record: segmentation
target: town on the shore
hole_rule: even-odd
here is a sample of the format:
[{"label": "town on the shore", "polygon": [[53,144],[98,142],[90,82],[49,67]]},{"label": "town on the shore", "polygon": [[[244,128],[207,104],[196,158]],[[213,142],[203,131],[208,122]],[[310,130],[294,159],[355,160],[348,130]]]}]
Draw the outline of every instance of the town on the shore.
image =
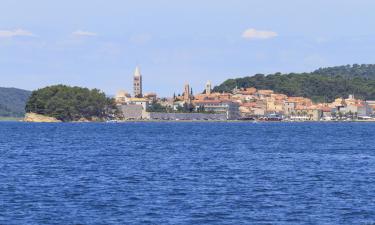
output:
[{"label": "town on the shore", "polygon": [[373,114],[375,111],[375,101],[357,99],[354,95],[350,95],[345,98],[338,98],[329,103],[315,103],[309,98],[294,96],[293,97],[282,94],[276,93],[272,90],[261,90],[254,88],[236,88],[230,93],[223,93],[213,92],[211,82],[207,82],[203,92],[198,94],[194,94],[189,84],[186,83],[182,94],[174,94],[173,97],[165,98],[158,97],[156,93],[143,93],[143,86],[142,75],[138,66],[135,70],[133,81],[133,95],[123,90],[119,91],[115,97],[116,104],[120,110],[121,114],[123,120],[190,120],[213,120],[217,121],[228,120],[248,120],[273,121],[375,121]]}]

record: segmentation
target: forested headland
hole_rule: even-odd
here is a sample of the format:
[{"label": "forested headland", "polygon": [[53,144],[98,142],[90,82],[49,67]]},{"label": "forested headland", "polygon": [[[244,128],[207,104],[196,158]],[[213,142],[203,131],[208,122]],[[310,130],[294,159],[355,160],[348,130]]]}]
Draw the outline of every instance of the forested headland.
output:
[{"label": "forested headland", "polygon": [[47,87],[33,91],[29,99],[26,104],[26,113],[34,113],[55,118],[62,121],[66,122],[83,120],[94,121],[99,121],[108,119],[116,115],[117,109],[114,100],[107,97],[104,93],[97,89],[92,89],[77,87],[73,87],[61,85]]}]

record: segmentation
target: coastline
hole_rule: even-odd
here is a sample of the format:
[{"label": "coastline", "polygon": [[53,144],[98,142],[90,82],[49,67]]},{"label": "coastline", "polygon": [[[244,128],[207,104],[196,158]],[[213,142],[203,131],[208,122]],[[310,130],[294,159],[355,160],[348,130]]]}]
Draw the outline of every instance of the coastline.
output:
[{"label": "coastline", "polygon": [[83,120],[64,122],[57,119],[53,117],[49,117],[33,113],[27,113],[24,118],[10,117],[0,117],[0,122],[13,122],[36,123],[141,123],[139,122],[146,123],[370,123],[375,122],[375,119],[369,120],[321,120],[317,121],[313,120],[299,120],[301,121],[291,120],[257,120],[141,120],[143,119],[135,120],[107,120],[101,121],[95,120],[89,121],[91,120]]},{"label": "coastline", "polygon": [[[191,120],[129,120],[125,121],[79,121],[61,122],[59,123],[67,124],[71,123],[75,124],[86,123],[100,123],[115,124],[138,123],[256,123],[311,123],[374,123],[375,120],[364,120],[342,121],[265,121],[251,120],[253,121],[245,120]],[[31,123],[57,123],[55,122],[42,122],[34,121],[36,122],[25,121],[21,118],[0,118],[0,122],[8,122]]]},{"label": "coastline", "polygon": [[0,122],[15,122],[23,120],[23,118],[21,117],[0,117]]},{"label": "coastline", "polygon": [[365,123],[363,122],[371,123],[375,122],[375,120],[364,120],[344,121],[261,121],[255,120],[251,121],[247,120],[224,120],[226,121],[220,120],[130,120],[128,121],[104,122],[107,123],[128,123],[143,122],[156,123],[160,122],[165,123],[172,123],[170,122],[177,123],[357,123],[355,122]]}]

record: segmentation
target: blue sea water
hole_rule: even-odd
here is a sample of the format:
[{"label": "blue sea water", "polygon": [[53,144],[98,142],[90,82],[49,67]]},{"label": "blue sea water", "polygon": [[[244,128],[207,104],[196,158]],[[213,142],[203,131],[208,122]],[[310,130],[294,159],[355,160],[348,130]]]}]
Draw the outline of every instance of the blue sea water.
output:
[{"label": "blue sea water", "polygon": [[375,224],[375,124],[371,123],[135,123],[113,124],[50,124],[0,123],[0,224],[237,224]]}]

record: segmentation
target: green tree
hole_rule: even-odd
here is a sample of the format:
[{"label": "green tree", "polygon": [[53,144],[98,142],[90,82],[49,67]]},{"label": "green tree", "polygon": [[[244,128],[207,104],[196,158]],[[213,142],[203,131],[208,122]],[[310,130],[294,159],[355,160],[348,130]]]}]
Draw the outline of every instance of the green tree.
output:
[{"label": "green tree", "polygon": [[115,104],[115,99],[107,98],[104,93],[97,89],[89,90],[91,89],[76,87],[71,87],[63,85],[57,85],[40,89],[33,92],[32,93],[26,105],[26,112],[31,112],[56,118],[63,121],[75,121],[81,119],[85,119],[89,120],[98,119],[102,120],[112,118],[117,116],[119,112]]}]

